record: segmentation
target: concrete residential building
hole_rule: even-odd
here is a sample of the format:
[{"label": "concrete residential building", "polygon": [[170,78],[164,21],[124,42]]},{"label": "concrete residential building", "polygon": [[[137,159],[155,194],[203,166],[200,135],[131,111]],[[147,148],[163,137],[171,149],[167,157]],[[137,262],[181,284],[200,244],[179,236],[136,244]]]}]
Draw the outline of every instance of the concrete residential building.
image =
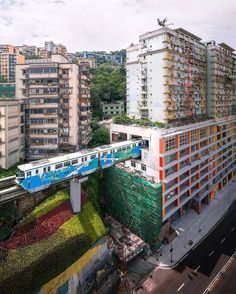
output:
[{"label": "concrete residential building", "polygon": [[221,43],[217,45],[215,41],[205,43],[207,47],[207,78],[209,82],[208,85],[208,108],[207,110],[210,117],[221,118],[228,118],[235,114],[236,114],[236,56],[233,52],[236,50],[224,43]]},{"label": "concrete residential building", "polygon": [[6,99],[0,98],[0,169],[7,169],[16,164],[25,157],[25,150],[24,117],[23,105],[17,100],[11,99]]},{"label": "concrete residential building", "polygon": [[205,45],[200,42],[200,38],[181,28],[174,30],[163,28],[158,30],[144,34],[139,37],[139,44],[130,46],[127,50],[127,113],[136,117],[149,118],[155,121],[160,121],[173,124],[183,120],[188,121],[195,117],[200,117],[206,113],[206,97],[207,93],[206,82],[206,52]]},{"label": "concrete residential building", "polygon": [[110,118],[110,117],[119,115],[124,114],[124,101],[118,100],[117,101],[111,102],[107,102],[105,101],[101,102],[103,115],[104,118]]},{"label": "concrete residential building", "polygon": [[110,130],[113,143],[119,139],[142,138],[146,144],[146,148],[142,150],[141,160],[133,160],[126,162],[126,166],[136,172],[136,175],[153,182],[162,183],[162,216],[163,222],[169,219],[171,223],[184,213],[185,210],[191,207],[200,213],[201,211],[201,202],[208,203],[214,198],[216,192],[221,189],[234,174],[236,165],[236,124],[235,119],[230,121],[219,120],[216,124],[214,120],[209,120],[195,124],[190,124],[186,126],[176,128],[164,129],[148,128],[136,126],[128,126],[112,124]]},{"label": "concrete residential building", "polygon": [[[78,150],[80,144],[86,145],[90,138],[90,114],[89,105],[90,91],[88,77],[80,71],[78,65],[69,63],[67,59],[61,55],[52,55],[51,59],[28,60],[26,65],[17,65],[16,84],[16,96],[18,100],[24,101],[26,117],[26,157],[30,160],[55,156],[64,153],[72,152]],[[80,136],[83,131],[83,137]]]},{"label": "concrete residential building", "polygon": [[216,45],[214,41],[202,44],[199,38],[183,29],[171,30],[166,27],[140,36],[139,44],[130,46],[127,50],[127,113],[131,116],[142,118],[148,118],[152,121],[161,121],[169,125],[162,128],[152,127],[141,127],[130,123],[130,125],[112,124],[110,128],[111,140],[112,142],[134,138],[141,138],[144,143],[140,159],[132,159],[124,164],[127,173],[144,179],[148,182],[161,183],[162,187],[162,224],[171,224],[191,207],[201,214],[202,203],[208,204],[236,173],[236,114],[235,110],[236,96],[236,86],[235,81],[236,73],[234,49],[223,43]]},{"label": "concrete residential building", "polygon": [[15,70],[16,64],[24,64],[25,60],[25,57],[22,55],[18,53],[0,53],[0,76],[6,80],[8,82],[15,82]]}]

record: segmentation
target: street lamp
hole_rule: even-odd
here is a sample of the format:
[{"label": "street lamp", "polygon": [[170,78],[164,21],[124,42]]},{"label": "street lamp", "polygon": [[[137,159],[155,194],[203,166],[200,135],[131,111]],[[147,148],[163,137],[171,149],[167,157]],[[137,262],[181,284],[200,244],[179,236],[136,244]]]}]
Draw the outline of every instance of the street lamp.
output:
[{"label": "street lamp", "polygon": [[170,251],[171,255],[171,260],[169,261],[173,262],[173,257],[172,259],[173,256],[172,255],[173,249],[172,244],[172,240],[171,242],[171,247]]}]

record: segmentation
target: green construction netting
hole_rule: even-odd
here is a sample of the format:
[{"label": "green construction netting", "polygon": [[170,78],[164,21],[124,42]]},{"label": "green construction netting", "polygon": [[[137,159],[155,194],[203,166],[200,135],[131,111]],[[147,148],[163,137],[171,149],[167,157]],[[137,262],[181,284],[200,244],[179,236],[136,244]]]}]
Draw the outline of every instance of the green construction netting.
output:
[{"label": "green construction netting", "polygon": [[5,83],[0,83],[0,97],[5,98],[3,97],[10,98],[14,98],[15,96],[15,84]]},{"label": "green construction netting", "polygon": [[158,248],[160,245],[158,238],[160,233],[162,221],[162,183],[155,184],[151,183],[144,179],[136,177],[122,170],[112,167],[104,171],[104,193],[106,210],[111,216],[131,230],[132,232],[140,237],[154,248]]}]

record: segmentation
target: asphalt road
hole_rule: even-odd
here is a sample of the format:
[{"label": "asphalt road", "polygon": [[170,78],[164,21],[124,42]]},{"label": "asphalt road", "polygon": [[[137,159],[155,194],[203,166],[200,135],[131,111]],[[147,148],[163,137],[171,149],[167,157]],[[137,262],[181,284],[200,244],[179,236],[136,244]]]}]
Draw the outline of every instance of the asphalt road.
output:
[{"label": "asphalt road", "polygon": [[[146,282],[136,293],[142,294],[151,293],[171,294],[175,293],[182,294],[202,294],[207,287],[216,275],[221,269],[236,249],[236,201],[231,206],[229,212],[217,227],[210,233],[206,239],[202,242],[176,267],[174,269],[168,270],[157,269],[153,271]],[[235,292],[221,292],[225,294],[234,294]],[[227,282],[226,278],[222,282],[222,286]]]}]

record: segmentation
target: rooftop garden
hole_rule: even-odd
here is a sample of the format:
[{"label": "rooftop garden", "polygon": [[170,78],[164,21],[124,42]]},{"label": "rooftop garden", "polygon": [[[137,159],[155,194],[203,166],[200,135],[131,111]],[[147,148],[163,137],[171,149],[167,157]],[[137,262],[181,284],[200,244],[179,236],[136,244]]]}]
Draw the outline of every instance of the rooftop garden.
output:
[{"label": "rooftop garden", "polygon": [[113,123],[117,124],[126,125],[132,125],[134,124],[140,126],[151,127],[164,128],[165,126],[165,124],[163,122],[155,121],[154,122],[149,119],[145,118],[141,119],[130,118],[129,116],[125,115],[122,115],[118,116],[113,119]]}]

